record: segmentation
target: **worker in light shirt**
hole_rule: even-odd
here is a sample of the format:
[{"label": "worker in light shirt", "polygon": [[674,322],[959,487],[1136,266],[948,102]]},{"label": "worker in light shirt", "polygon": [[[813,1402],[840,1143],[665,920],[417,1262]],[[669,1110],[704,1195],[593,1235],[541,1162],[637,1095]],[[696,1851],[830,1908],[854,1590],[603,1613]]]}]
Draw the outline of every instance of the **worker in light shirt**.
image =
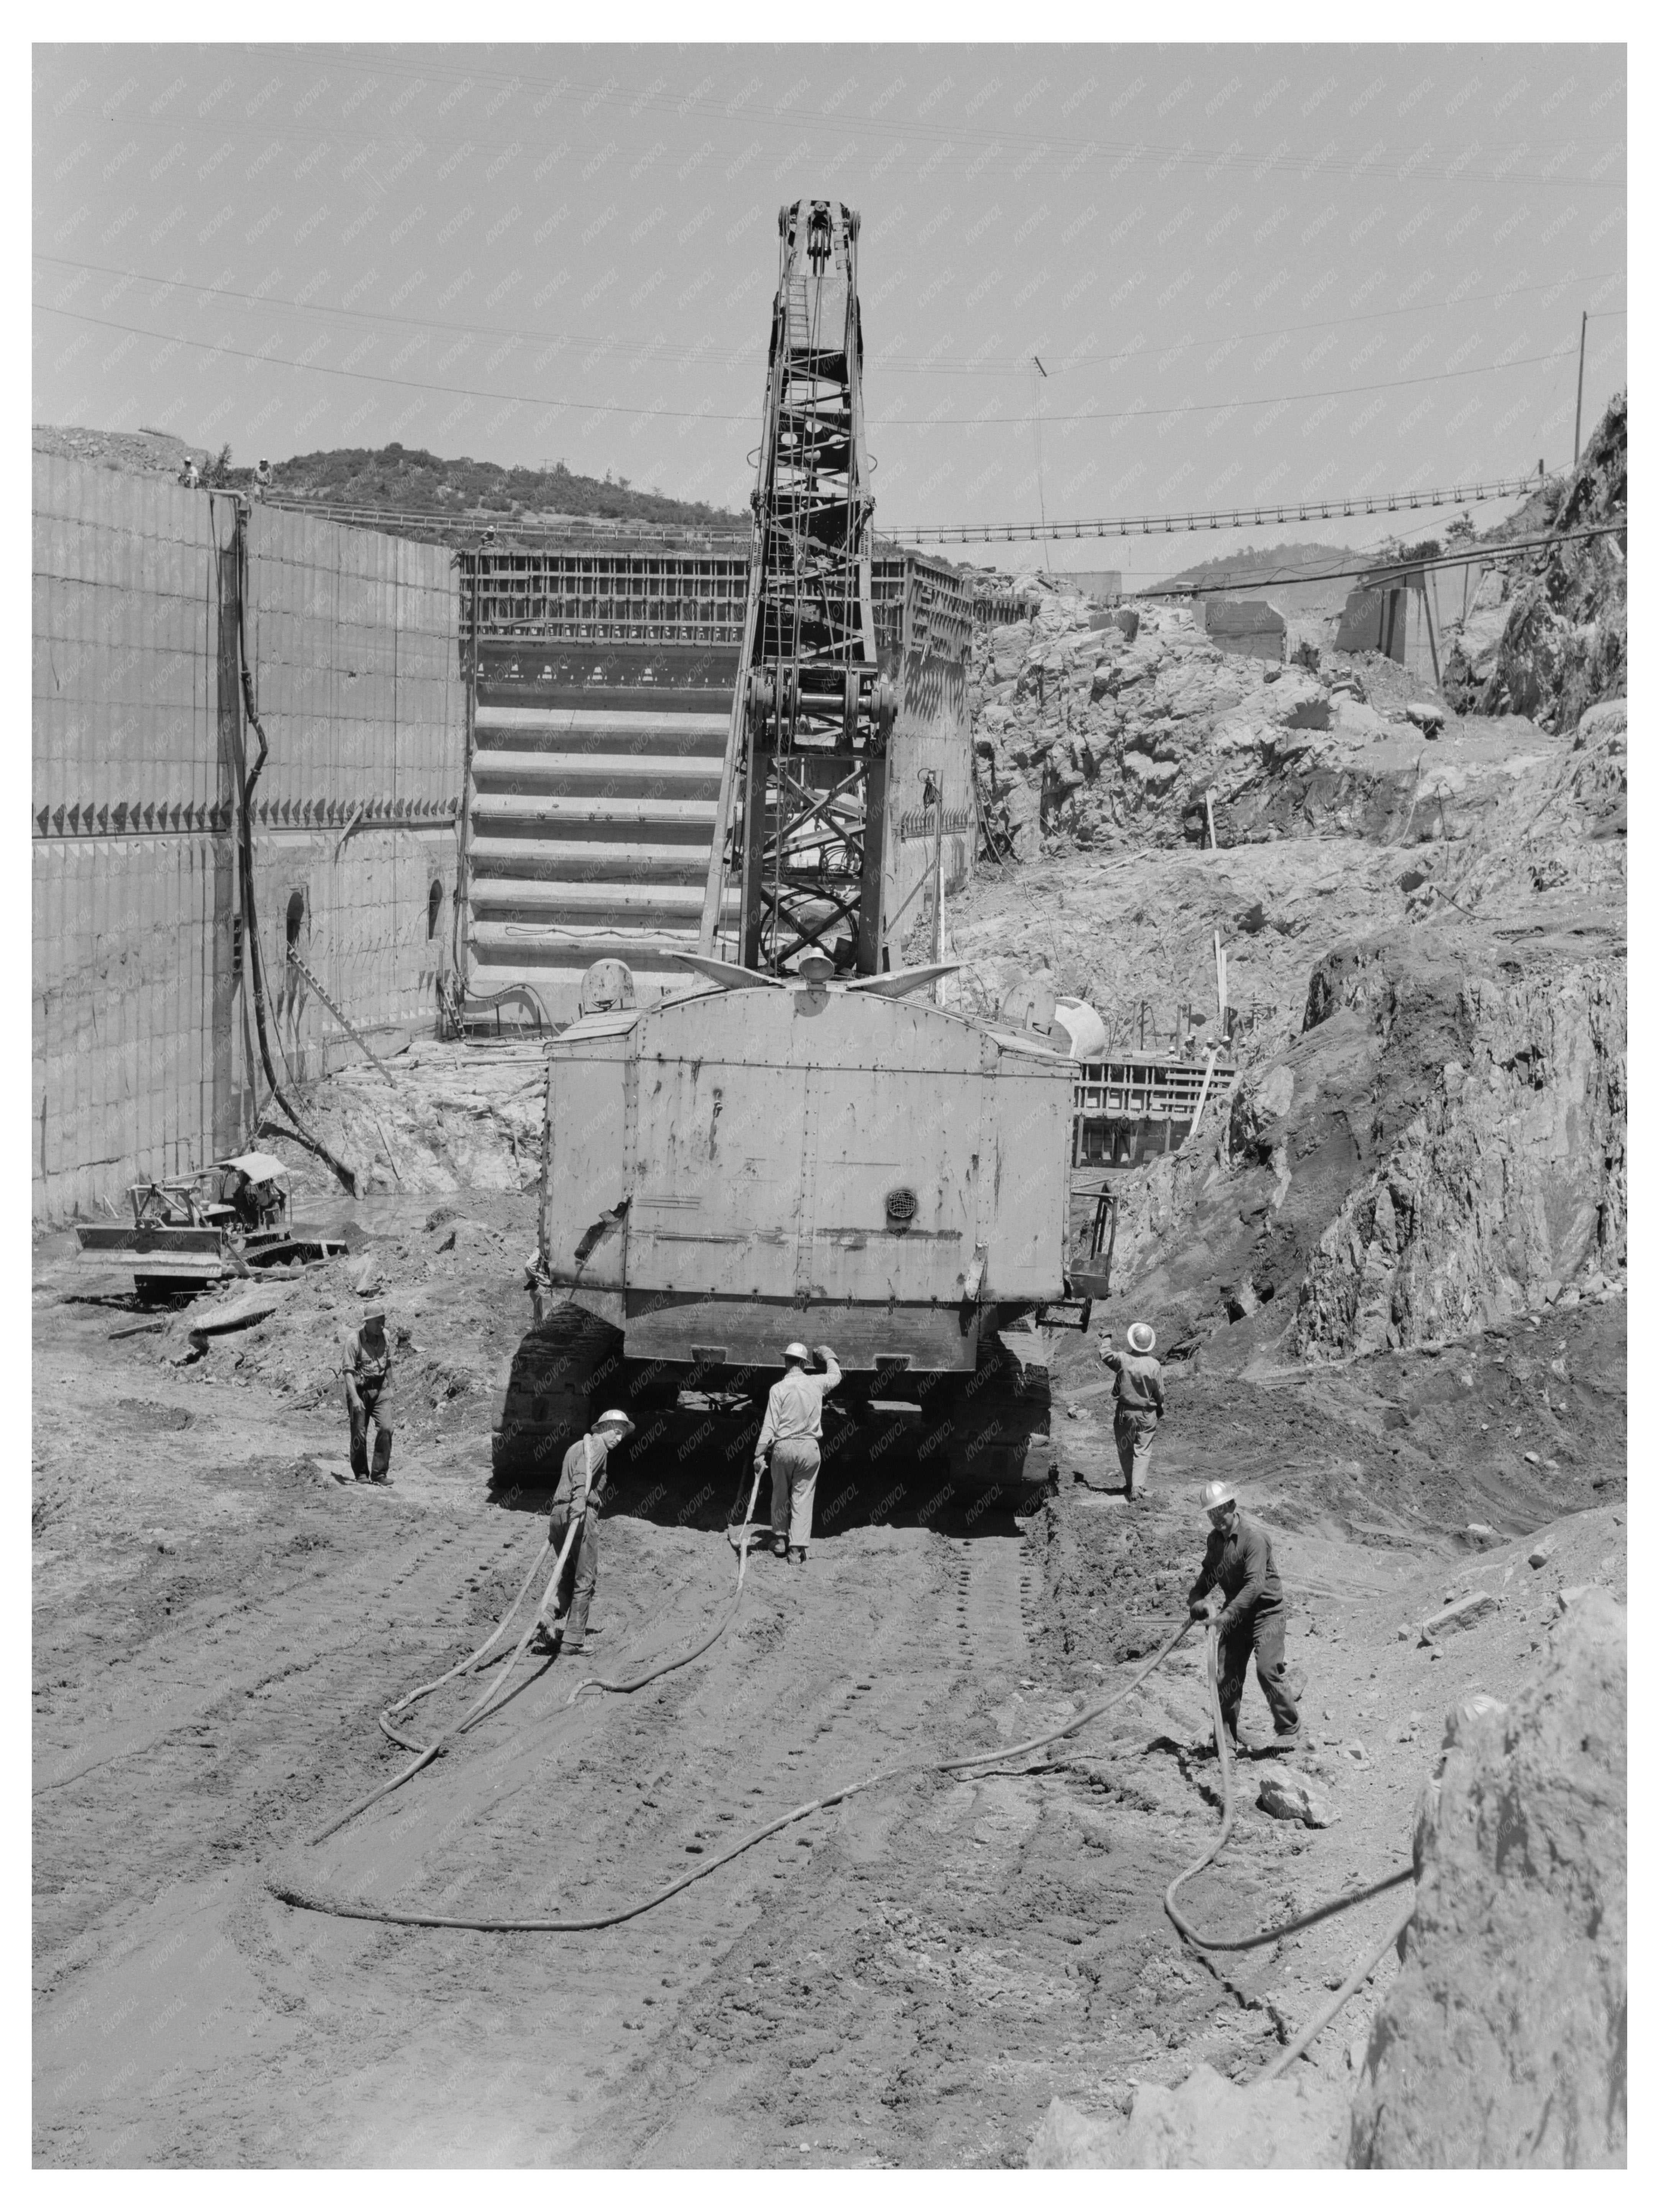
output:
[{"label": "worker in light shirt", "polygon": [[804,1567],[811,1533],[820,1453],[823,1399],[840,1382],[842,1376],[831,1347],[823,1344],[817,1348],[824,1371],[811,1372],[811,1353],[798,1340],[785,1347],[785,1375],[769,1391],[766,1414],[756,1447],[755,1465],[758,1474],[771,1452],[771,1522],[774,1554]]}]

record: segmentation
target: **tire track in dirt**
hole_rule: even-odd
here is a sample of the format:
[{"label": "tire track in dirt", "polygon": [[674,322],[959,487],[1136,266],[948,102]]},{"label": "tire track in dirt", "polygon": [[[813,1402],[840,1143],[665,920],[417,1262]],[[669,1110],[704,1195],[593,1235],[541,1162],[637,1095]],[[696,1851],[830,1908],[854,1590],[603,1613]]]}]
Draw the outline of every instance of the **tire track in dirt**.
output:
[{"label": "tire track in dirt", "polygon": [[[976,1797],[978,1790],[920,1773],[914,1781],[844,1804],[813,1826],[812,1846],[793,1879],[781,1869],[752,1926],[732,1945],[708,1991],[689,2002],[586,2140],[629,2164],[788,2163],[791,2137],[823,2110],[803,2080],[851,2050],[867,2061],[872,2034],[862,1992],[851,2011],[836,1996],[858,1978],[824,1942],[824,1897],[837,1899],[829,1917],[840,1927],[849,1893],[860,1899],[894,1866],[937,1856],[930,1812],[941,1793]],[[908,1752],[921,1763],[964,1742],[995,1741],[990,1711],[1012,1689],[1024,1644],[1018,1622],[1021,1545],[1009,1535],[975,1539],[913,1538],[918,1557],[902,1580],[903,1618],[841,1697],[814,1715],[813,1777],[797,1784],[799,1796],[842,1778],[840,1731],[849,1719],[867,1740],[866,1712],[880,1711],[884,1741],[861,1741],[859,1771],[868,1771]],[[839,2156],[857,2151],[849,2139],[817,2147]],[[867,1571],[854,1555],[848,1579]]]},{"label": "tire track in dirt", "polygon": [[[121,1913],[165,1881],[193,1879],[336,1789],[334,1760],[349,1743],[358,1756],[381,1742],[374,1720],[389,1674],[404,1684],[451,1664],[511,1583],[526,1539],[493,1515],[434,1529],[426,1513],[388,1549],[372,1546],[231,1615],[220,1614],[199,1640],[181,1631],[134,1654],[123,1671],[122,1717],[55,1751],[70,1770],[36,1804],[36,1851],[53,1869],[40,1893],[36,1942],[44,1992],[57,1988],[82,1959],[102,1951],[105,1913]],[[123,1855],[112,1863],[95,1841],[112,1808],[122,1806]],[[51,1783],[53,1766],[37,1751],[37,1771]]]}]

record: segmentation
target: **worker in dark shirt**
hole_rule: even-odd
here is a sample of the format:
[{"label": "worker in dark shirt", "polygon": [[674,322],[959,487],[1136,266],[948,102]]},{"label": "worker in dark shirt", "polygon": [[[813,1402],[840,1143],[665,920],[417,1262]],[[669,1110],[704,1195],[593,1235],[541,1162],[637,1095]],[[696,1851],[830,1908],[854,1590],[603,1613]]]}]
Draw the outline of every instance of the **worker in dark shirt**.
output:
[{"label": "worker in dark shirt", "polygon": [[[391,1378],[392,1363],[384,1312],[377,1310],[367,1314],[361,1327],[347,1335],[343,1370],[349,1418],[350,1463],[355,1479],[387,1486],[393,1433]],[[369,1431],[374,1431],[371,1461]]]},{"label": "worker in dark shirt", "polygon": [[565,1564],[554,1605],[566,1607],[551,1623],[544,1620],[538,1625],[537,1652],[550,1652],[561,1639],[565,1654],[579,1654],[585,1648],[590,1606],[596,1589],[599,1514],[605,1487],[610,1451],[633,1432],[635,1423],[620,1409],[604,1413],[590,1431],[567,1449],[551,1505],[548,1538],[556,1549],[562,1547],[574,1521],[579,1530]]},{"label": "worker in dark shirt", "polygon": [[[1286,1682],[1284,1598],[1269,1538],[1262,1528],[1240,1513],[1231,1485],[1212,1480],[1200,1493],[1212,1527],[1201,1568],[1189,1594],[1189,1612],[1194,1619],[1213,1618],[1218,1632],[1218,1678],[1223,1722],[1236,1748],[1250,1755],[1261,1751],[1295,1749],[1300,1741],[1299,1716]],[[1275,1732],[1272,1745],[1258,1745],[1237,1735],[1237,1719],[1247,1668],[1253,1650],[1258,1682],[1272,1712]]]},{"label": "worker in dark shirt", "polygon": [[1099,1360],[1114,1378],[1114,1434],[1124,1480],[1126,1496],[1131,1502],[1146,1497],[1151,1444],[1165,1407],[1161,1365],[1154,1356],[1156,1335],[1149,1324],[1136,1322],[1127,1331],[1129,1351],[1126,1355],[1113,1349],[1109,1332],[1102,1332],[1097,1344]]}]

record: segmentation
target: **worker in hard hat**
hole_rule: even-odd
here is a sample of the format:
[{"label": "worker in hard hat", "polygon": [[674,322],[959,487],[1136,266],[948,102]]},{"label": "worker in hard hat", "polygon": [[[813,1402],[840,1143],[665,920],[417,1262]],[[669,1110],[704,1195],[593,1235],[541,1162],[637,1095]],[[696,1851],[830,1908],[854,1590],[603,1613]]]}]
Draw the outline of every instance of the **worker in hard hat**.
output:
[{"label": "worker in hard hat", "polygon": [[1128,1500],[1144,1499],[1146,1490],[1151,1445],[1165,1407],[1161,1365],[1155,1357],[1156,1336],[1150,1324],[1137,1321],[1127,1331],[1128,1351],[1122,1354],[1114,1349],[1110,1332],[1102,1332],[1097,1342],[1100,1362],[1114,1376],[1114,1432]]},{"label": "worker in hard hat", "polygon": [[610,1452],[634,1431],[635,1424],[624,1412],[614,1408],[603,1413],[588,1433],[570,1446],[564,1456],[550,1514],[549,1539],[556,1550],[562,1547],[574,1522],[579,1529],[566,1560],[555,1597],[555,1618],[538,1624],[539,1650],[551,1650],[561,1639],[565,1654],[579,1653],[585,1648],[590,1607],[596,1588],[599,1513],[605,1488]]},{"label": "worker in hard hat", "polygon": [[[1287,1685],[1285,1651],[1285,1602],[1267,1531],[1240,1512],[1232,1485],[1214,1480],[1203,1486],[1200,1498],[1212,1527],[1200,1572],[1188,1595],[1189,1612],[1194,1619],[1213,1619],[1218,1631],[1218,1681],[1223,1722],[1235,1748],[1248,1754],[1295,1749],[1300,1741],[1299,1714]],[[1273,1718],[1274,1735],[1271,1744],[1258,1744],[1238,1736],[1237,1720],[1246,1672],[1253,1651],[1258,1681]]]},{"label": "worker in hard hat", "polygon": [[[375,1310],[366,1314],[360,1328],[348,1334],[343,1370],[350,1435],[350,1465],[355,1480],[387,1486],[393,1433],[391,1381],[392,1350],[386,1334],[385,1311]],[[371,1425],[374,1432],[371,1459],[369,1436]]]},{"label": "worker in hard hat", "polygon": [[784,1376],[770,1389],[765,1418],[756,1445],[755,1463],[757,1473],[764,1468],[769,1450],[771,1455],[771,1523],[774,1554],[804,1567],[811,1529],[817,1478],[819,1471],[823,1400],[842,1379],[833,1350],[827,1344],[816,1347],[823,1371],[811,1372],[811,1354],[805,1344],[795,1340],[784,1348]]}]

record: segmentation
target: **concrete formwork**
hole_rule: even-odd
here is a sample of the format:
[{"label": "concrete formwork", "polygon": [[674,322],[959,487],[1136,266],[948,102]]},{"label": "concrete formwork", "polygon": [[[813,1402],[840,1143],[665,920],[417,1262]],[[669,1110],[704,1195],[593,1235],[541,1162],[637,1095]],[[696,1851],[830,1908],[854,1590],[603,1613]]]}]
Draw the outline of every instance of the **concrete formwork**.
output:
[{"label": "concrete formwork", "polygon": [[[162,482],[39,454],[34,479],[33,1178],[36,1218],[57,1218],[122,1202],[135,1175],[185,1173],[242,1142],[262,1092],[240,921],[234,769],[244,712],[236,647],[235,501]],[[456,654],[459,599],[447,550],[254,507],[247,523],[248,644],[270,757],[255,793],[252,823],[257,910],[281,1061],[300,1079],[355,1049],[286,959],[291,904],[298,896],[295,941],[322,984],[361,1027],[386,1037],[431,1022],[455,923],[456,822],[464,763],[464,702]]]},{"label": "concrete formwork", "polygon": [[[748,562],[742,556],[576,551],[484,549],[465,555],[465,655],[477,672],[468,781],[462,922],[467,991],[479,1000],[527,984],[555,1024],[576,1016],[581,974],[600,957],[628,961],[642,1000],[684,986],[678,953],[696,949],[743,623]],[[889,550],[872,562],[872,608],[880,664],[899,684],[884,823],[884,900],[891,958],[930,921],[936,817],[923,802],[927,774],[944,795],[943,872],[947,892],[963,887],[976,848],[965,679],[971,607],[966,582],[945,564]],[[736,889],[724,921],[736,935]]]},{"label": "concrete formwork", "polygon": [[964,582],[943,565],[912,555],[874,563],[873,593],[879,656],[899,682],[899,708],[890,741],[886,848],[884,864],[884,931],[892,966],[901,965],[906,944],[925,957],[917,935],[932,920],[936,814],[922,802],[930,775],[943,806],[942,872],[946,895],[964,888],[972,872],[977,847],[967,690],[971,603]]}]

